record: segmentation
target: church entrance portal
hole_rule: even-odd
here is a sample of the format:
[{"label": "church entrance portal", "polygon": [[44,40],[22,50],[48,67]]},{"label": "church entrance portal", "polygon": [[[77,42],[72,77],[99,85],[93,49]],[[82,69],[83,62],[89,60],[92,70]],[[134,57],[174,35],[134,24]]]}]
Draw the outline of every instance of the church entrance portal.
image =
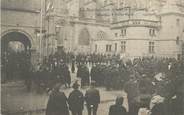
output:
[{"label": "church entrance portal", "polygon": [[23,79],[27,77],[31,66],[31,52],[30,50],[31,46],[31,42],[29,38],[25,34],[18,32],[10,32],[1,37],[1,58],[2,64],[1,68],[2,76],[2,81],[10,81],[19,79]]}]

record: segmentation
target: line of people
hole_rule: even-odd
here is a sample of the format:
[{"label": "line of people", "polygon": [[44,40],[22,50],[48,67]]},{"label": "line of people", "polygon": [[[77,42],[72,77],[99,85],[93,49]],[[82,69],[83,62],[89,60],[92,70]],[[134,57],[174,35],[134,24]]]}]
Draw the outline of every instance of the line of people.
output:
[{"label": "line of people", "polygon": [[[73,91],[69,94],[68,99],[65,94],[62,90],[59,89],[61,88],[60,84],[56,85],[56,86],[51,93],[48,101],[46,111],[46,115],[68,115],[70,114],[69,110],[71,111],[72,115],[81,115],[83,114],[84,106],[85,105],[84,102],[86,102],[86,106],[88,114],[89,115],[97,115],[98,106],[100,103],[100,94],[99,90],[95,88],[95,82],[93,81],[92,80],[90,88],[86,91],[85,95],[79,90],[79,86],[80,86],[76,81],[73,85]],[[124,98],[122,97],[117,97],[115,103],[109,107],[109,115],[128,115],[126,108],[122,105],[124,100]]]},{"label": "line of people", "polygon": [[79,86],[80,86],[77,81],[72,86],[74,90],[69,94],[68,99],[66,96],[62,90],[61,92],[61,86],[60,84],[56,85],[56,86],[51,93],[49,97],[49,99],[47,105],[46,111],[46,115],[69,115],[69,110],[71,111],[72,115],[82,115],[84,108],[84,102],[86,102],[86,107],[88,111],[88,115],[97,115],[98,106],[100,103],[100,94],[99,90],[95,88],[95,82],[92,82],[90,88],[86,91],[85,95],[79,90]]},{"label": "line of people", "polygon": [[[81,53],[75,54],[72,52],[66,52],[62,49],[61,51],[58,51],[53,54],[51,54],[48,58],[48,61],[50,61],[54,58],[58,59],[56,60],[61,59],[63,59],[64,62],[68,64],[69,64],[70,62],[71,64],[74,59],[75,61],[78,65],[83,64],[88,64],[86,63],[91,64],[104,63],[108,63],[112,61],[117,62],[121,61],[120,60],[120,55],[113,54],[115,55],[109,54],[104,54],[88,53],[89,54]],[[47,61],[47,58],[45,58],[46,59]]]}]

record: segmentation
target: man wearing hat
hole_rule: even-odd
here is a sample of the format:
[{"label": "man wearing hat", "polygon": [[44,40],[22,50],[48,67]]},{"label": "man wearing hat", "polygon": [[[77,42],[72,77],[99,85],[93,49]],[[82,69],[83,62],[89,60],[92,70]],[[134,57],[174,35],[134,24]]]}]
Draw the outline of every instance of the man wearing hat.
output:
[{"label": "man wearing hat", "polygon": [[122,106],[124,99],[123,97],[117,97],[114,105],[111,105],[109,109],[109,115],[127,115],[128,114],[124,106]]},{"label": "man wearing hat", "polygon": [[92,115],[91,114],[92,111],[93,115],[97,115],[98,104],[100,103],[100,95],[99,90],[95,88],[95,81],[93,81],[92,80],[90,89],[87,90],[85,96],[85,100],[87,105],[88,115]]},{"label": "man wearing hat", "polygon": [[78,89],[80,85],[79,85],[77,81],[73,84],[73,89],[74,89],[69,95],[68,99],[69,109],[71,110],[72,114],[73,115],[82,115],[82,113],[84,106],[83,108],[84,102],[84,97],[82,92]]},{"label": "man wearing hat", "polygon": [[130,79],[129,81],[125,83],[124,88],[124,89],[127,94],[129,110],[128,113],[130,115],[138,115],[139,106],[138,105],[137,98],[139,94],[138,85],[137,81],[135,77],[135,75],[130,75]]},{"label": "man wearing hat", "polygon": [[49,99],[47,105],[46,111],[46,115],[69,115],[69,112],[67,102],[67,97],[66,97],[64,92],[62,91],[61,90],[61,84],[56,84],[51,93],[49,97]]},{"label": "man wearing hat", "polygon": [[151,80],[148,75],[144,74],[143,74],[141,78],[139,79],[139,83],[138,84],[140,93],[145,94],[151,94],[155,91],[153,89],[153,85],[151,81]]}]

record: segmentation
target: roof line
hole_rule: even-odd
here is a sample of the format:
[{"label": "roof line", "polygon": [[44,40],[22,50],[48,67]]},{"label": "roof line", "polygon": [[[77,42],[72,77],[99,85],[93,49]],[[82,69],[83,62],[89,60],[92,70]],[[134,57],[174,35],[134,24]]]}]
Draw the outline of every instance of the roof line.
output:
[{"label": "roof line", "polygon": [[23,12],[36,13],[40,13],[40,10],[32,10],[24,9],[12,8],[8,8],[2,7],[1,10],[7,10],[12,11]]}]

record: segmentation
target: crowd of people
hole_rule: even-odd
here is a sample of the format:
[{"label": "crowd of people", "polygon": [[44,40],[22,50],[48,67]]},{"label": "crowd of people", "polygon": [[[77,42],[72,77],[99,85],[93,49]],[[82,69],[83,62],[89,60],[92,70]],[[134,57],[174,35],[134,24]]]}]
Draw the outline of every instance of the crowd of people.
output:
[{"label": "crowd of people", "polygon": [[84,102],[86,102],[87,112],[88,110],[88,115],[94,114],[92,115],[97,115],[98,106],[100,102],[100,94],[99,90],[95,88],[95,82],[93,82],[91,83],[91,87],[86,91],[85,95],[79,90],[79,86],[80,86],[77,81],[72,86],[74,90],[70,93],[68,99],[66,96],[64,93],[65,92],[60,91],[61,84],[60,86],[60,84],[56,85],[56,86],[53,90],[48,101],[46,111],[46,115],[69,115],[69,110],[71,111],[72,115],[82,115],[82,113],[84,109]]},{"label": "crowd of people", "polygon": [[30,67],[31,62],[30,61],[30,54],[28,52],[22,51],[17,52],[13,51],[8,51],[10,52],[3,52],[1,60],[1,67],[2,73],[1,80],[2,80],[1,82],[3,83],[7,81],[10,81],[14,79],[24,79],[24,77],[28,71]]},{"label": "crowd of people", "polygon": [[[147,113],[151,113],[151,115],[177,115],[183,115],[183,100],[184,93],[183,89],[184,77],[184,64],[182,60],[177,60],[173,58],[156,58],[150,57],[148,58],[137,58],[133,60],[124,61],[117,59],[118,61],[111,60],[107,61],[97,61],[94,63],[91,61],[79,61],[75,58],[72,59],[71,64],[71,71],[74,72],[76,63],[77,67],[77,75],[81,80],[81,87],[88,86],[90,85],[90,81],[95,81],[96,86],[104,86],[108,90],[115,90],[120,89],[124,90],[127,94],[129,109],[130,110],[126,113],[122,107],[117,110],[121,111],[125,114],[132,115],[138,115],[140,112],[140,108],[145,108],[141,111],[150,111]],[[109,111],[109,115],[112,115],[113,111],[117,109],[119,106],[115,109],[116,105],[113,105]],[[118,97],[116,104],[121,105],[122,101]],[[90,63],[92,67],[91,70],[88,68]],[[119,115],[116,110],[114,114],[115,115]],[[93,109],[96,110],[95,106]],[[96,113],[93,114],[96,115]],[[89,111],[89,107],[88,108]]]},{"label": "crowd of people", "polygon": [[176,60],[172,58],[164,58],[160,59],[151,57],[153,58],[149,58],[135,59],[132,61],[127,61],[126,63],[112,64],[108,65],[104,64],[99,64],[92,67],[91,72],[91,79],[96,81],[98,85],[104,85],[108,90],[113,89],[123,89],[127,93],[129,108],[129,115],[138,115],[140,107],[148,108],[150,109],[149,105],[150,105],[152,99],[155,95],[160,96],[165,99],[162,103],[152,108],[152,115],[177,115],[183,115],[183,104],[184,89],[183,91],[184,83],[184,63],[180,60]]},{"label": "crowd of people", "polygon": [[67,63],[66,62],[65,57],[64,59],[63,55],[55,54],[54,55],[50,55],[49,58],[45,58],[42,63],[38,63],[35,68],[32,69],[34,70],[30,70],[32,76],[31,79],[33,79],[28,81],[32,81],[32,83],[36,84],[37,88],[36,88],[38,92],[50,91],[54,86],[55,84],[59,83],[64,84],[66,88],[70,88],[71,82],[70,68],[69,68]]},{"label": "crowd of people", "polygon": [[[71,86],[71,77],[70,72],[75,73],[77,70],[77,77],[80,78],[81,78],[81,87],[85,86],[89,86],[90,82],[90,78],[91,74],[90,71],[89,66],[94,65],[98,64],[96,63],[102,64],[102,63],[106,64],[110,63],[112,59],[116,57],[116,60],[118,60],[117,56],[109,56],[109,59],[105,62],[100,61],[103,60],[105,57],[105,55],[99,55],[95,54],[87,55],[83,55],[81,54],[75,55],[71,53],[66,53],[64,51],[60,52],[56,52],[56,53],[51,55],[47,58],[44,58],[43,62],[42,63],[38,63],[35,68],[31,68],[28,70],[30,70],[26,76],[26,81],[28,81],[28,83],[26,82],[29,91],[32,83],[36,84],[38,92],[41,92],[45,90],[49,90],[53,88],[55,84],[59,82],[63,84],[65,84],[66,88]],[[94,59],[90,58],[92,57],[97,57]]]},{"label": "crowd of people", "polygon": [[92,64],[103,63],[108,63],[113,61],[118,63],[119,60],[120,62],[120,55],[117,55],[113,54],[115,55],[105,54],[97,54],[94,53],[90,54],[80,54],[76,55],[76,61],[78,64],[82,64],[80,63],[84,64],[88,63]]},{"label": "crowd of people", "polygon": [[[87,108],[89,115],[91,115],[93,109],[93,115],[96,115],[98,106],[100,99],[98,94],[98,90],[95,90],[94,85],[91,81],[95,82],[96,86],[104,87],[108,90],[124,90],[127,94],[129,108],[128,112],[123,108],[122,104],[123,100],[121,96],[116,99],[116,104],[111,106],[109,111],[109,115],[138,115],[141,108],[147,108],[141,111],[148,111],[152,114],[149,115],[183,115],[184,99],[184,64],[183,60],[177,60],[173,58],[158,58],[150,57],[136,58],[132,60],[128,60],[120,59],[119,55],[88,54],[85,55],[83,54],[74,55],[73,53],[66,53],[63,51],[61,52],[57,52],[44,59],[42,63],[38,63],[36,67],[28,66],[24,66],[22,71],[25,72],[24,76],[26,85],[29,91],[30,91],[33,84],[37,85],[36,89],[40,92],[47,91],[52,92],[49,99],[47,109],[48,107],[47,115],[57,115],[57,113],[49,113],[49,108],[54,109],[53,111],[57,112],[56,109],[58,109],[58,115],[68,115],[70,112],[60,114],[63,109],[68,110],[68,105],[73,115],[82,115],[83,105],[85,100],[87,102]],[[71,84],[71,73],[76,73],[76,77],[80,78],[81,83],[81,88],[92,85],[92,91],[87,91],[85,96],[79,91],[78,87],[79,87],[78,83],[74,83],[73,87],[75,91],[67,98],[63,92],[61,93],[58,86],[56,88],[56,84],[64,84],[66,88],[70,88]],[[93,102],[89,99],[88,101],[88,97],[92,98]],[[74,110],[77,108],[81,110],[81,111]],[[62,102],[62,105],[58,104],[58,102]],[[90,102],[93,104],[88,105]],[[25,70],[28,67],[30,69]],[[76,101],[70,101],[74,99]],[[96,101],[95,105],[93,103]],[[55,106],[52,104],[56,104]]]}]

